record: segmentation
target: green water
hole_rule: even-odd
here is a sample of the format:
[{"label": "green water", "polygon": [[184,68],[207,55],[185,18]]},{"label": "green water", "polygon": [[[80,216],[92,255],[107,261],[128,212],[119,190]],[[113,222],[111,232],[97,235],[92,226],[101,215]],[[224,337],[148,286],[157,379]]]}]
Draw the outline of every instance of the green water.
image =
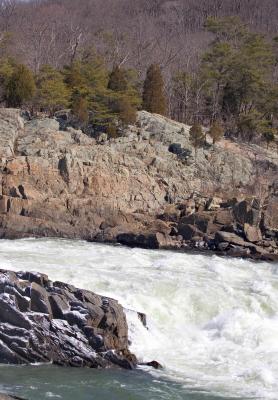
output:
[{"label": "green water", "polygon": [[98,370],[62,368],[48,365],[46,366],[0,367],[0,380],[1,378],[0,390],[3,392],[16,395],[29,400],[54,399],[79,400],[176,400],[231,400],[236,398],[228,397],[217,397],[201,391],[196,391],[192,392],[181,384],[161,379],[156,379],[148,373],[140,370],[133,371],[111,370],[106,370],[102,371]]}]

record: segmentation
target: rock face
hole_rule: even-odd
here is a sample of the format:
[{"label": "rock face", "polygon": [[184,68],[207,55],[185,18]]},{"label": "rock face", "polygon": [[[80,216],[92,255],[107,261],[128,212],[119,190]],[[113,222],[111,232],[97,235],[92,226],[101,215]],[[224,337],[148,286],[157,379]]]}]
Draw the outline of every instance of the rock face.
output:
[{"label": "rock face", "polygon": [[[120,242],[128,245],[157,248],[182,248],[199,246],[200,241],[207,243],[213,240],[216,230],[233,231],[252,243],[276,240],[278,207],[278,187],[277,183],[278,161],[276,154],[260,147],[234,143],[224,139],[214,146],[208,144],[204,150],[198,150],[196,160],[192,156],[194,151],[189,140],[189,127],[161,116],[148,113],[144,111],[138,113],[137,125],[127,129],[123,137],[108,140],[104,134],[96,140],[71,127],[61,130],[63,126],[59,124],[60,119],[39,118],[28,121],[24,120],[19,110],[0,109],[0,238],[42,237],[46,236],[84,239],[94,241]],[[251,189],[261,192],[259,207],[255,200],[249,201],[247,195]]]},{"label": "rock face", "polygon": [[131,369],[137,364],[136,357],[128,351],[128,328],[123,308],[117,301],[110,298],[100,296],[89,291],[79,289],[61,282],[51,282],[46,275],[26,272],[15,273],[10,271],[0,270],[0,363],[11,364],[26,364],[38,362],[50,362],[63,366],[101,368],[117,365],[124,368]]}]

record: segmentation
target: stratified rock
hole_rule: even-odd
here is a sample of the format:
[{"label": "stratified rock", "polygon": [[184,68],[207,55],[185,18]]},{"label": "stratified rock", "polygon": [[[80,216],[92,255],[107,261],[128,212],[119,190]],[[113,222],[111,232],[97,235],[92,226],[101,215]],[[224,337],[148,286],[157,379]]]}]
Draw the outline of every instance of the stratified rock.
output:
[{"label": "stratified rock", "polygon": [[[26,364],[38,362],[52,362],[59,365],[80,367],[85,366],[95,368],[116,365],[130,369],[136,365],[136,357],[129,352],[128,345],[128,329],[125,315],[122,306],[115,300],[97,295],[91,292],[58,282],[51,282],[46,275],[20,272],[16,273],[0,270],[0,363],[13,364]],[[22,293],[24,287],[26,301],[31,307],[20,307],[17,300],[17,293]],[[6,294],[6,288],[11,293],[16,294]],[[41,282],[41,284],[35,283],[34,279]],[[23,276],[26,280],[22,280]]]}]

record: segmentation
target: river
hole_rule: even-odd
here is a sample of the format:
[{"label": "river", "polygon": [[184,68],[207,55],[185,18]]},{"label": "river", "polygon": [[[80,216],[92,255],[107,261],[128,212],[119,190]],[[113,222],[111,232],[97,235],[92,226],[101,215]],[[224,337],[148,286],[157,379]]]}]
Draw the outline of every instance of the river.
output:
[{"label": "river", "polygon": [[143,327],[133,312],[127,312],[131,350],[143,361],[157,360],[165,367],[159,371],[146,368],[133,371],[111,370],[102,371],[62,368],[50,366],[0,366],[0,391],[14,393],[29,400],[53,398],[61,398],[67,400],[123,400],[160,399],[164,400],[277,399],[278,393],[278,264],[258,263],[245,260],[195,254],[135,249],[76,241],[45,239],[26,239],[13,241],[0,240],[0,267],[13,270],[29,270],[47,273],[52,280],[61,280],[117,299],[128,309],[144,312],[147,316],[148,330]]}]

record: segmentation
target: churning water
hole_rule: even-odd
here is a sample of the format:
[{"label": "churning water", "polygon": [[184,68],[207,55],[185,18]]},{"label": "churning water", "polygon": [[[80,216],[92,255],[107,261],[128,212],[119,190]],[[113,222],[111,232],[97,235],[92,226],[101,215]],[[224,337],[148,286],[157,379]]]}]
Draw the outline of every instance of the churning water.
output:
[{"label": "churning water", "polygon": [[0,391],[12,392],[30,399],[62,398],[68,400],[126,400],[153,399],[178,400],[246,399],[278,399],[278,264],[255,263],[238,259],[221,258],[214,256],[124,248],[74,241],[44,239],[38,240],[28,239],[15,241],[0,241],[0,267],[13,270],[29,270],[47,273],[52,280],[61,280],[117,299],[129,310],[138,310],[147,314],[148,330],[144,328],[137,318],[135,313],[127,311],[131,349],[141,359],[146,361],[157,360],[165,367],[161,372],[148,369],[133,371],[109,370],[105,371],[66,369],[50,366],[14,367],[6,366],[0,367]]}]

